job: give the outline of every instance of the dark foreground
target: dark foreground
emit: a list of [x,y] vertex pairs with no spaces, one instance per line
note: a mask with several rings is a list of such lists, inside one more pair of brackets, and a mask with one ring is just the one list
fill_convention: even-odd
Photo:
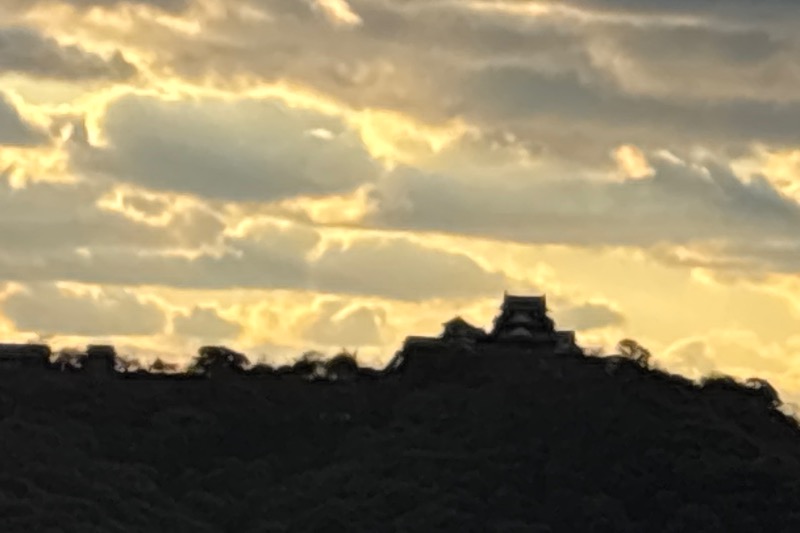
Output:
[[630,364],[611,370],[603,360],[577,356],[536,358],[522,353],[516,363],[466,358],[455,366],[394,372],[390,376],[362,375],[350,381],[309,383],[291,376],[264,376],[218,380],[125,379],[53,372],[0,374],[0,531],[48,533],[340,531],[344,532],[419,531],[722,532],[800,532],[800,433],[791,421],[772,408],[770,395],[717,379],[702,389],[682,380]]

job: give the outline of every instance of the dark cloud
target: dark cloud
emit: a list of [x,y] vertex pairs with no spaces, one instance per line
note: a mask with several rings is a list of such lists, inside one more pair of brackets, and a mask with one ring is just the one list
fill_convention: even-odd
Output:
[[193,0],[8,0],[11,5],[18,8],[28,9],[39,6],[45,7],[50,5],[65,4],[81,9],[87,9],[96,7],[107,8],[114,8],[126,5],[136,5],[154,7],[172,13],[178,13],[184,10],[192,4]]
[[117,6],[123,4],[135,4],[146,5],[160,8],[172,12],[176,12],[184,10],[191,4],[193,0],[57,0],[68,3],[80,7],[96,7]]
[[298,228],[284,230],[273,228],[246,239],[231,239],[226,241],[226,251],[220,254],[204,253],[195,258],[167,253],[168,249],[164,248],[144,254],[134,245],[111,247],[91,247],[89,255],[78,252],[55,252],[41,247],[36,253],[0,255],[0,269],[9,279],[26,280],[67,280],[91,283],[126,285],[156,285],[186,288],[220,289],[231,288],[303,288],[309,286],[309,268],[305,258],[319,238],[315,231]]
[[[370,157],[356,135],[336,120],[312,112],[293,110],[274,102],[249,100],[233,102],[206,100],[199,102],[170,102],[130,96],[112,103],[104,122],[109,148],[86,148],[75,145],[72,162],[77,171],[138,184],[151,189],[187,193],[209,198],[236,201],[267,201],[304,194],[315,195],[348,191],[376,177],[379,167]],[[309,133],[318,128],[327,129],[337,136],[331,139],[319,138]]]
[[187,337],[216,340],[233,338],[237,336],[242,328],[237,324],[222,318],[215,309],[204,307],[194,307],[189,314],[179,314],[175,316],[173,321],[175,334]]
[[365,22],[354,38],[373,39],[380,43],[384,51],[407,46],[426,50],[433,55],[438,54],[456,64],[480,66],[489,62],[519,62],[559,71],[559,63],[588,61],[582,46],[583,40],[570,28],[544,17],[527,19],[522,17],[490,12],[477,13],[465,4],[439,2],[409,3],[363,1],[351,3]]
[[728,25],[662,23],[646,24],[621,18],[584,17],[547,14],[534,17],[500,10],[478,10],[466,2],[384,2],[367,0],[351,3],[365,23],[356,30],[343,32],[308,13],[307,7],[288,9],[283,2],[259,2],[280,24],[271,23],[269,33],[260,25],[225,19],[213,27],[228,38],[175,42],[163,64],[191,78],[202,79],[210,73],[222,75],[256,75],[271,81],[291,79],[339,99],[356,108],[389,108],[437,123],[460,116],[482,128],[512,131],[524,142],[567,158],[586,157],[598,163],[616,144],[634,142],[643,146],[679,150],[699,145],[721,150],[731,146],[740,149],[755,141],[790,146],[800,141],[794,125],[800,117],[798,44],[795,37],[762,29]]
[[143,302],[131,294],[121,289],[105,288],[97,298],[87,295],[73,295],[49,284],[36,284],[30,286],[23,292],[13,293],[1,303],[3,312],[15,325],[18,330],[82,336],[113,336],[153,335],[163,331],[166,319],[162,310],[154,304]]
[[46,134],[33,125],[25,121],[11,101],[0,90],[0,145],[19,146],[33,146],[45,144],[49,139]]
[[500,274],[488,272],[466,256],[428,248],[410,243],[373,241],[357,242],[348,248],[328,250],[319,260],[309,262],[306,258],[318,238],[315,232],[301,229],[281,230],[273,229],[259,238],[230,239],[226,241],[227,251],[220,255],[202,254],[194,258],[162,253],[141,254],[135,247],[90,249],[88,254],[77,252],[53,252],[43,249],[35,253],[0,253],[0,278],[22,282],[57,280],[115,285],[136,286],[156,285],[192,289],[230,289],[234,288],[312,290],[334,294],[350,294],[408,300],[435,298],[470,297],[482,294],[496,294],[508,286],[509,280]]
[[33,29],[24,27],[0,27],[0,73],[7,72],[22,73],[37,77],[73,81],[102,79],[115,80],[125,80],[134,76],[138,70],[118,51],[109,58],[105,58],[74,45],[63,45]]
[[800,16],[800,6],[792,0],[768,0],[755,2],[750,0],[739,0],[725,1],[725,9],[720,9],[720,3],[715,0],[676,0],[672,1],[652,0],[568,0],[564,4],[581,8],[589,12],[602,13],[631,14],[650,16],[654,18],[668,15],[686,17],[685,21],[702,19],[720,22],[737,21],[741,23],[751,23],[757,21],[779,21]]
[[746,243],[760,240],[766,235],[796,240],[796,228],[800,226],[800,206],[774,189],[762,176],[744,180],[724,166],[707,162],[705,168],[661,157],[651,160],[656,173],[650,178],[620,182],[602,182],[579,179],[558,180],[546,179],[506,182],[500,188],[492,179],[464,181],[450,175],[430,175],[408,168],[396,171],[375,194],[380,207],[369,222],[382,227],[445,231],[534,243],[556,243],[580,245],[650,245],[660,242],[682,243],[708,239],[720,239]]
[[166,199],[160,198],[149,198],[133,196],[127,196],[123,198],[123,204],[124,206],[133,210],[146,216],[158,216],[165,212],[169,207],[169,203]]
[[[794,275],[800,272],[800,241],[789,238],[774,238],[768,234],[761,239],[742,242],[719,242],[712,245],[701,243],[678,250],[665,246],[656,246],[647,251],[652,257],[665,264],[687,268],[703,268],[711,272],[719,281],[726,282],[738,281],[744,279],[751,281],[765,281],[770,274],[785,274]],[[687,255],[688,250],[691,254]]]
[[[553,136],[546,135],[545,128],[561,129],[559,134],[574,133],[580,140],[575,145],[587,142],[596,147],[597,157],[607,154],[610,148],[633,140],[644,147],[653,148],[683,149],[694,146],[705,146],[718,149],[727,145],[744,146],[759,142],[788,147],[800,143],[800,134],[795,126],[800,120],[800,105],[744,99],[698,102],[683,102],[651,96],[626,94],[610,83],[586,83],[574,75],[548,76],[529,69],[516,67],[492,67],[475,72],[462,81],[460,93],[464,101],[464,112],[482,124],[503,124],[522,139],[540,139],[547,146]],[[569,157],[569,150],[580,151],[582,147],[573,145],[558,155]]]
[[188,78],[201,79],[212,73],[224,76],[253,75],[272,81],[291,79],[341,100],[356,108],[392,109],[432,121],[446,120],[458,114],[458,80],[465,68],[500,61],[537,65],[546,70],[561,71],[577,63],[590,64],[580,40],[552,24],[509,24],[510,17],[485,17],[461,8],[458,4],[437,4],[423,13],[396,3],[375,2],[353,3],[354,9],[365,22],[353,31],[343,31],[314,14],[305,2],[283,2],[262,1],[255,3],[275,19],[266,32],[263,25],[228,18],[212,24],[216,35],[226,35],[224,40],[206,38],[202,35],[191,42],[174,42],[158,61]]
[[[18,190],[0,187],[0,279],[28,282],[58,280],[118,285],[154,285],[209,289],[244,288],[319,290],[324,292],[372,295],[404,299],[434,298],[497,292],[509,282],[502,275],[487,272],[466,256],[429,248],[406,241],[360,240],[345,248],[333,247],[316,260],[307,259],[320,239],[317,229],[298,225],[284,227],[271,223],[254,223],[243,236],[223,235],[224,224],[215,214],[201,207],[177,211],[165,225],[152,225],[130,219],[115,211],[106,211],[95,204],[106,191],[103,186],[42,184]],[[155,199],[140,207],[156,212],[165,205]],[[178,249],[199,252],[196,258],[174,253]]]
[[92,251],[90,256],[73,253],[41,253],[36,256],[17,254],[12,256],[7,254],[0,256],[0,270],[6,278],[21,281],[48,280],[55,279],[88,283],[134,286],[153,285],[192,289],[274,288],[283,289],[302,288],[308,286],[308,268],[302,257],[290,256],[283,252],[255,247],[246,248],[240,245],[234,251],[218,257],[206,254],[193,259],[182,256],[159,254],[142,255],[131,249]]
[[509,280],[503,274],[487,272],[468,256],[425,247],[403,240],[362,239],[347,247],[329,248],[314,264],[314,289],[321,290],[335,288],[338,292],[379,295],[400,300],[416,300],[430,298],[452,298],[490,294],[496,294],[508,285]]
[[96,205],[100,198],[109,191],[106,187],[83,183],[75,185],[68,184],[36,183],[21,189],[12,189],[7,182],[0,182],[0,246],[7,252],[29,254],[69,252],[77,248],[130,248],[140,250],[162,250],[172,248],[192,248],[214,243],[219,239],[224,226],[218,216],[199,207],[177,211],[167,223],[159,226],[137,222],[116,211],[101,209]]
[[765,30],[712,28],[705,26],[690,26],[632,28],[612,36],[625,52],[659,66],[669,63],[681,63],[700,59],[736,66],[751,66],[762,62],[774,56],[784,49],[785,40],[772,35]]
[[[701,110],[710,102],[728,102],[736,106],[743,102],[782,102],[798,104],[797,88],[800,83],[800,67],[797,38],[767,29],[737,26],[681,25],[651,25],[595,23],[589,25],[584,33],[598,79],[608,79],[619,92],[652,97],[685,107]],[[717,135],[716,139],[724,141],[724,137]]]
[[576,306],[562,310],[556,313],[557,322],[561,328],[572,329],[579,331],[585,331],[613,326],[621,326],[625,320],[624,316],[618,311],[604,304],[590,303]]

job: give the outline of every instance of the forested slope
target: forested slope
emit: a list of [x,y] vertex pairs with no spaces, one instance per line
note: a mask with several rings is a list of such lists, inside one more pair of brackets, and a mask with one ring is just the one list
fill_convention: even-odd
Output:
[[776,410],[770,392],[719,378],[702,386],[628,362],[581,356],[539,356],[520,354],[440,354],[447,365],[409,356],[407,366],[386,374],[361,372],[336,381],[309,381],[291,372],[232,375],[225,379],[129,378],[43,371],[0,372],[0,530],[7,532],[221,532],[252,533],[268,531],[745,531],[800,532],[800,433],[793,421]]

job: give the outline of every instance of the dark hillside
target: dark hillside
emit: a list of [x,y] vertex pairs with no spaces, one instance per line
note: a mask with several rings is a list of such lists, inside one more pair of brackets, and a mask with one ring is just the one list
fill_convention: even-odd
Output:
[[340,379],[307,381],[296,368],[177,377],[71,372],[25,368],[0,370],[0,519],[2,532],[214,532],[251,533],[273,531],[643,531],[800,532],[800,430],[776,410],[769,390],[718,378],[702,386],[622,360],[489,347],[480,352],[453,347],[439,350],[407,348],[399,369],[384,374],[357,370],[339,359]]

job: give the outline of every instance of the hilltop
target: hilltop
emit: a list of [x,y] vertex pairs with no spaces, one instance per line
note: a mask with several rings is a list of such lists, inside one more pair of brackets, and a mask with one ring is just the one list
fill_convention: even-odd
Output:
[[718,378],[699,384],[648,367],[645,351],[631,351],[626,357],[604,358],[586,355],[546,320],[543,303],[527,300],[528,311],[517,315],[504,309],[489,334],[457,319],[448,323],[440,338],[411,338],[384,372],[359,369],[344,357],[323,367],[307,361],[283,370],[261,367],[246,371],[234,352],[218,349],[203,350],[197,362],[198,373],[171,375],[13,369],[0,372],[0,518],[3,531],[96,532],[433,531],[720,531],[797,531],[800,526],[800,428],[777,409],[780,400],[767,383]]

